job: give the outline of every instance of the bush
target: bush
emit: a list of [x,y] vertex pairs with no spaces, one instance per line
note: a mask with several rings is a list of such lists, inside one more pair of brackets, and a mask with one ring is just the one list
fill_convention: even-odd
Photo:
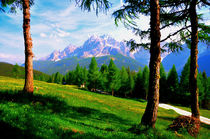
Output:
[[192,136],[196,137],[198,135],[200,127],[200,120],[196,118],[187,116],[182,116],[184,115],[177,117],[173,122],[170,126],[169,124],[169,129],[174,131],[177,132],[181,132],[186,131]]

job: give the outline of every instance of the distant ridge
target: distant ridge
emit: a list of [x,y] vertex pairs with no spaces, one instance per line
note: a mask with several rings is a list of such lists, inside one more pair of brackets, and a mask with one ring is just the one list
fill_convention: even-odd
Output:
[[[57,72],[64,74],[71,70],[74,70],[79,62],[80,66],[88,68],[91,61],[91,57],[86,58],[78,57],[71,57],[69,58],[64,59],[57,61],[34,61],[34,69],[36,69],[45,73],[50,74]],[[137,70],[141,67],[144,67],[145,65],[140,63],[133,59],[129,57],[124,56],[120,54],[115,54],[117,55],[110,55],[98,57],[96,57],[96,60],[98,64],[99,69],[103,63],[104,64],[108,65],[111,59],[114,59],[114,62],[118,68],[121,68],[123,66],[127,68],[129,66],[131,70],[132,70],[139,71]]]

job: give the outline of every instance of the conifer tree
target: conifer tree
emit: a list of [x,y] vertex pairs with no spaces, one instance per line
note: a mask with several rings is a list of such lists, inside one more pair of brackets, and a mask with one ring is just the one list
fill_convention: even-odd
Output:
[[61,84],[62,84],[63,76],[63,75],[58,72],[57,71],[54,77],[54,83]]
[[75,84],[79,86],[80,87],[82,83],[82,70],[80,66],[79,65],[78,63],[77,65],[74,73],[75,75]]
[[18,64],[17,63],[13,66],[12,73],[15,78],[19,78],[17,77],[20,76],[21,70]]
[[168,90],[167,92],[171,94],[168,95],[170,96],[170,100],[173,101],[174,99],[172,98],[175,98],[177,94],[178,90],[178,83],[179,85],[178,79],[178,75],[174,64],[171,70],[170,70],[167,78],[167,82]]
[[143,89],[143,93],[142,94],[144,99],[147,99],[149,87],[149,69],[146,65],[143,70],[142,76],[143,82],[143,87],[144,85]]
[[96,91],[97,87],[98,89],[99,84],[99,80],[100,74],[99,69],[97,65],[97,63],[95,58],[94,56],[91,60],[91,62],[89,66],[88,77],[88,88],[93,91]]
[[122,68],[120,72],[120,77],[121,85],[119,90],[121,95],[122,94],[123,96],[127,96],[125,95],[129,93],[128,86],[129,86],[128,83],[129,80],[128,73],[125,68],[123,65]]
[[120,86],[119,81],[120,81],[119,78],[119,72],[117,68],[112,59],[111,58],[108,68],[108,77],[107,75],[108,83],[108,89],[111,93],[112,91],[112,96],[114,96],[114,92],[118,90]]
[[167,80],[165,71],[163,66],[161,62],[160,69],[160,101],[165,102],[167,102],[168,96],[167,89],[166,91],[167,85]]
[[188,60],[186,64],[185,64],[183,69],[181,73],[180,79],[179,90],[180,94],[185,94],[190,92],[189,86],[189,82],[190,70],[190,58],[188,58]]
[[205,90],[203,77],[201,72],[199,72],[197,78],[197,84],[199,91],[199,106],[202,106],[202,103],[204,99],[205,95]]
[[[210,99],[210,92],[209,94],[210,88],[208,88],[208,85],[210,86],[210,82],[208,83],[208,79],[205,70],[202,74],[203,81],[201,82],[203,82],[204,90],[204,99],[202,103],[202,107],[204,108],[208,108],[208,106],[207,106]],[[210,77],[209,78],[210,80]]]
[[138,98],[144,98],[143,91],[144,93],[144,80],[142,76],[142,72],[140,67],[139,70],[136,76],[135,83],[134,92],[134,96]]
[[132,96],[134,94],[132,94],[134,87],[135,83],[134,85],[134,80],[129,67],[128,68],[127,70],[128,74],[128,81],[127,85],[129,93],[128,91],[128,93]]
[[82,86],[83,84],[85,89],[88,79],[88,71],[85,66],[82,71],[82,76],[81,81],[82,79]]
[[108,73],[108,66],[105,64],[103,64],[100,69],[101,76],[100,79],[100,89],[107,91],[108,89],[108,85],[107,87],[108,83],[108,78],[107,80]]

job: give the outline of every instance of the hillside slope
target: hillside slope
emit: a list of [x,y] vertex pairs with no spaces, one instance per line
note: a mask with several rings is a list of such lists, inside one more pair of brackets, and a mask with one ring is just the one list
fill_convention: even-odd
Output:
[[[80,66],[88,68],[91,61],[91,58],[84,58],[72,57],[70,58],[69,58],[54,62],[55,61],[34,61],[34,65],[33,63],[34,69],[41,71],[45,73],[50,74],[57,72],[64,74],[71,70],[74,70],[79,62]],[[109,55],[100,57],[96,57],[96,60],[98,64],[98,67],[101,67],[102,64],[104,64],[108,65],[110,61],[111,57],[114,61],[114,62],[118,68],[121,68],[123,66],[127,67],[129,66],[131,70],[135,70],[138,71],[139,67],[143,67],[144,65],[140,63],[129,57],[124,56],[120,54],[115,54],[117,55]]]
[[[3,76],[14,77],[13,72],[14,65],[8,63],[2,62],[0,62],[0,76]],[[34,71],[34,79],[39,79],[40,75],[41,76],[46,79],[43,80],[48,80],[50,76],[42,72],[35,70]],[[20,69],[20,74],[18,76],[19,78],[23,78],[25,77],[24,73],[25,75],[25,71],[24,67],[19,67]]]
[[[7,137],[15,136],[17,138],[45,138],[43,139],[51,138],[55,139],[62,138],[103,138],[146,138],[180,138],[179,135],[183,138],[193,138],[186,133],[180,134],[178,135],[171,131],[166,130],[169,124],[171,124],[174,118],[178,116],[174,111],[159,108],[158,115],[158,119],[156,125],[156,132],[149,131],[136,134],[128,130],[134,125],[139,124],[140,120],[145,108],[146,104],[145,102],[140,102],[136,100],[131,100],[113,97],[108,95],[103,95],[77,89],[77,87],[75,86],[52,84],[39,81],[34,81],[36,89],[33,96],[18,93],[17,91],[22,89],[25,80],[5,77],[0,76],[0,119],[1,135],[7,135]],[[208,138],[210,135],[209,126],[203,124],[198,138]]]

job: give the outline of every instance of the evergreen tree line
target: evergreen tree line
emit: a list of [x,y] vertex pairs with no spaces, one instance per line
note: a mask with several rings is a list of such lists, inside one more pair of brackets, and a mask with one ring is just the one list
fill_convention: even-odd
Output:
[[[149,69],[146,65],[142,70],[140,67],[138,72],[132,71],[128,68],[123,67],[120,69],[115,65],[113,60],[111,59],[108,66],[103,64],[99,70],[97,63],[94,57],[93,57],[90,64],[88,69],[82,67],[78,64],[75,70],[69,71],[67,74],[63,75],[58,72],[51,76],[48,82],[62,84],[77,85],[81,88],[87,89],[94,92],[107,93],[111,94],[114,96],[147,99],[149,82]],[[168,73],[166,73],[162,64],[161,63],[160,70],[160,102],[178,104],[189,106],[191,103],[191,99],[189,87],[190,62],[190,61],[190,58],[185,65],[179,77],[174,64],[172,68]],[[207,78],[205,71],[203,73],[199,72],[198,75],[199,99],[200,106],[204,108],[209,108],[209,104],[210,96],[208,93],[210,89],[210,78]]]

